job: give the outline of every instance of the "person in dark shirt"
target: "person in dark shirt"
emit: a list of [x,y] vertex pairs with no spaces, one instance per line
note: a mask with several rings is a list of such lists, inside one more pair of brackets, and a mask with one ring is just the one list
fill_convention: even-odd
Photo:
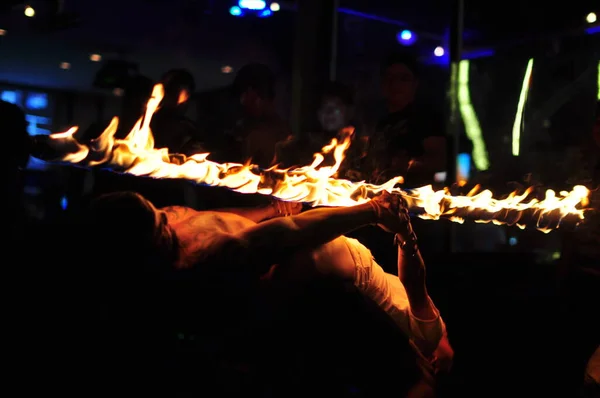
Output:
[[268,66],[261,64],[248,64],[240,69],[234,81],[232,88],[234,97],[241,107],[241,116],[233,128],[221,136],[215,152],[211,151],[211,159],[221,162],[234,162],[243,163],[249,161],[262,167],[268,167],[274,162],[276,144],[288,137],[291,133],[289,126],[276,112],[275,105],[275,75]]
[[195,90],[195,81],[191,73],[184,69],[174,69],[167,72],[159,81],[164,87],[164,96],[157,111],[153,116],[150,126],[155,140],[155,148],[168,148],[169,152],[187,155],[205,152],[204,148],[197,140],[198,130],[196,124],[185,115],[190,105],[190,99]]
[[404,54],[393,54],[384,61],[382,68],[382,87],[387,109],[387,115],[380,119],[376,127],[376,132],[372,140],[370,153],[371,181],[381,183],[395,176],[402,175],[407,180],[416,184],[431,182],[435,173],[444,170],[446,165],[446,141],[443,120],[436,112],[415,104],[415,97],[419,83],[419,72],[417,63],[411,56]]

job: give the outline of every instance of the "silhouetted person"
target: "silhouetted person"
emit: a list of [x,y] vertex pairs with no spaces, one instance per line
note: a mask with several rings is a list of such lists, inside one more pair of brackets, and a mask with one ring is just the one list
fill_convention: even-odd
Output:
[[29,159],[31,148],[31,143],[30,138],[27,132],[25,114],[18,106],[5,101],[0,101],[0,129],[5,147],[2,157],[2,168],[5,172],[4,188],[8,196],[8,206],[12,229],[9,235],[13,236],[23,232],[23,223],[25,215],[23,204],[23,184],[22,171],[26,166]]
[[115,138],[123,139],[130,133],[136,123],[144,114],[147,103],[152,93],[153,83],[151,79],[143,76],[136,76],[131,78],[124,90],[121,100],[121,105],[119,115],[109,115],[109,118],[93,124],[89,127],[81,138],[83,140],[89,140],[97,138],[108,126],[114,116],[118,116],[119,123]]
[[155,141],[155,148],[168,148],[170,153],[177,153],[190,155],[203,151],[197,142],[198,130],[196,125],[193,121],[186,117],[186,113],[190,105],[190,99],[195,90],[195,81],[191,73],[184,69],[174,69],[167,72],[159,81],[164,87],[164,97],[159,106],[157,112],[153,115],[150,127],[151,127]]
[[392,177],[400,175],[405,176],[408,184],[411,180],[416,184],[431,183],[435,173],[444,170],[446,166],[446,143],[443,119],[434,111],[415,104],[415,98],[419,83],[419,71],[417,62],[412,56],[401,53],[391,55],[383,62],[381,71],[383,95],[386,101],[387,115],[380,119],[376,127],[376,133],[373,139],[370,154],[370,158],[373,169],[372,180],[380,183]]
[[592,128],[591,137],[588,136],[582,148],[588,159],[581,169],[585,169],[585,183],[591,190],[589,208],[594,209],[587,213],[584,222],[573,231],[565,230],[563,245],[558,273],[558,280],[561,291],[561,302],[564,311],[561,317],[565,323],[564,327],[566,343],[562,346],[568,359],[561,361],[564,366],[562,374],[569,384],[569,393],[575,396],[574,391],[579,385],[583,376],[587,372],[586,390],[598,392],[600,389],[598,381],[600,371],[592,366],[585,370],[586,364],[598,366],[598,346],[600,346],[600,325],[597,317],[600,300],[600,219],[600,192],[598,188],[600,184],[600,101],[596,107],[595,122]]
[[235,100],[239,102],[241,109],[241,116],[232,130],[227,132],[218,145],[218,151],[213,155],[214,160],[244,163],[252,158],[252,163],[265,167],[270,166],[275,157],[276,144],[290,135],[289,126],[277,115],[274,102],[275,98],[275,74],[264,64],[248,64],[240,69],[234,81],[232,89]]

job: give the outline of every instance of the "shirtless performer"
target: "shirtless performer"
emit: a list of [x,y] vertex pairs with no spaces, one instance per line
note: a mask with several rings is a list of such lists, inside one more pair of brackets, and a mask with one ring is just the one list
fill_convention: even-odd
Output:
[[[140,263],[140,255],[144,252],[146,260],[159,264],[171,264],[175,270],[200,269],[206,264],[219,264],[245,270],[252,269],[258,275],[266,274],[274,267],[302,267],[305,271],[334,277],[353,282],[360,292],[372,300],[384,310],[410,339],[424,357],[431,357],[446,329],[437,309],[427,293],[425,265],[419,252],[408,214],[400,197],[385,192],[366,203],[351,207],[314,209],[298,214],[302,205],[280,202],[267,208],[200,212],[184,207],[168,207],[159,210],[137,193],[122,192],[99,197],[91,207],[91,219],[94,232],[111,231],[110,242],[105,242],[123,257],[127,252]],[[398,249],[398,276],[387,274],[373,259],[369,250],[357,241],[343,236],[350,231],[369,224],[378,225],[385,230],[396,234]],[[115,219],[124,227],[114,231]],[[287,217],[276,217],[287,214],[297,214]],[[100,235],[95,239],[108,240]]]

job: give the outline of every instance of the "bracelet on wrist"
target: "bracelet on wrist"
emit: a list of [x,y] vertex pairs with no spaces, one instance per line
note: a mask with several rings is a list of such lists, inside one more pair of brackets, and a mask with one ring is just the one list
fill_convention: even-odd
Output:
[[412,230],[407,239],[398,234],[394,235],[394,244],[396,245],[406,254],[413,256],[418,252],[417,238]]

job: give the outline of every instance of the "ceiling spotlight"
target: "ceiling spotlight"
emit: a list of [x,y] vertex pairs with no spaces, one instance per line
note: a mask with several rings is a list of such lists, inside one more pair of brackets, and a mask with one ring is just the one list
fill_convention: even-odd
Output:
[[89,58],[92,62],[97,62],[101,61],[102,57],[100,54],[91,54]]
[[243,14],[243,12],[240,7],[236,6],[232,6],[229,11],[231,15],[236,16],[242,16]]
[[239,0],[238,5],[239,7],[243,9],[254,10],[262,10],[266,8],[266,2],[263,0]]
[[438,57],[442,57],[445,53],[444,48],[440,46],[437,46],[434,51],[434,55]]
[[413,32],[409,30],[404,30],[402,31],[397,33],[396,38],[399,43],[403,45],[411,45],[415,43],[417,39],[416,34]]
[[66,70],[67,70],[71,68],[71,64],[67,62],[61,62],[59,66],[61,69]]
[[35,15],[35,11],[32,7],[27,5],[24,10],[24,12],[25,16],[30,17],[36,16]]
[[7,33],[7,31],[3,29],[0,29],[0,36],[5,36]]
[[221,72],[225,74],[229,74],[233,72],[233,68],[231,66],[227,65],[224,65],[226,66],[221,67]]
[[279,3],[275,2],[274,2],[270,4],[270,9],[272,12],[276,12],[280,10],[280,6]]
[[597,20],[597,16],[593,11],[586,16],[586,21],[591,24],[596,22]]

